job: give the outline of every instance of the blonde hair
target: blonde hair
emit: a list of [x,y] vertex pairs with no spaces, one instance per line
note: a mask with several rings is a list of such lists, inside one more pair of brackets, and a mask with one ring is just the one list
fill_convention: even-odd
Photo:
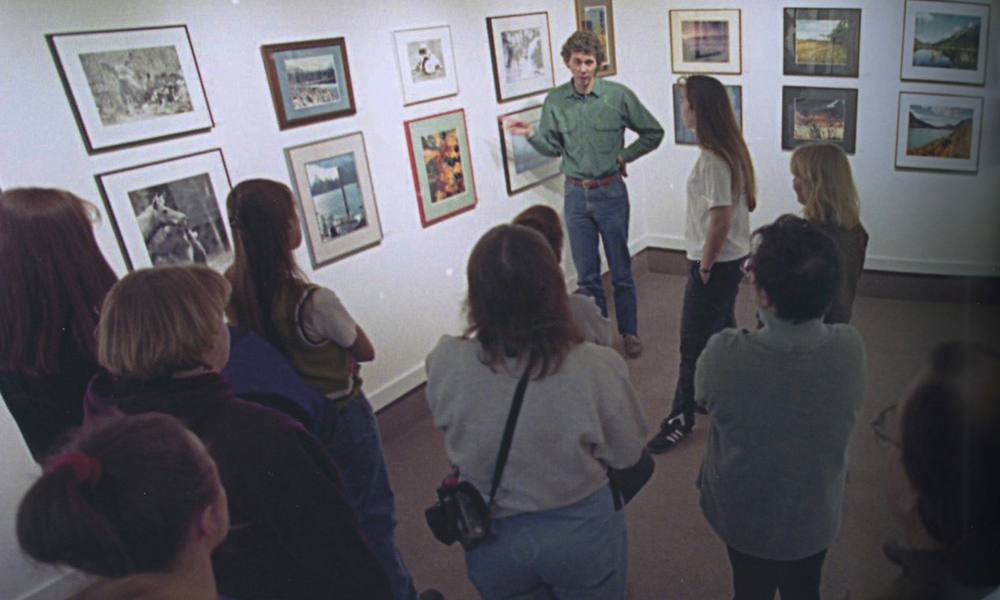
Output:
[[805,200],[803,214],[807,220],[820,223],[830,223],[849,229],[859,225],[860,203],[847,156],[839,146],[826,143],[802,145],[793,152],[790,165],[793,175],[807,182],[811,191]]
[[99,364],[114,375],[133,380],[147,380],[170,377],[173,373],[204,365],[201,359],[206,348],[219,329],[231,290],[230,285],[222,275],[203,265],[184,265],[159,267],[134,271],[119,281],[110,291],[105,299],[98,326],[98,341],[97,356]]

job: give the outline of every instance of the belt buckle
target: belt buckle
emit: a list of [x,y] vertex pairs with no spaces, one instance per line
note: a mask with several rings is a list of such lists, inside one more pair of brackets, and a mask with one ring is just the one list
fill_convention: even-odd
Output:
[[581,184],[584,189],[592,189],[600,186],[599,180],[582,180]]

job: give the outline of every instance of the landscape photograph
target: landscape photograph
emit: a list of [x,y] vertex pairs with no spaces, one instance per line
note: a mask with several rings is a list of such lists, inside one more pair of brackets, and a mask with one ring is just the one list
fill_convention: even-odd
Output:
[[921,12],[916,14],[913,44],[913,66],[976,71],[978,67],[980,36],[983,21],[981,17],[972,15],[948,14],[932,12]]
[[296,110],[318,105],[335,103],[340,101],[340,94],[333,54],[323,54],[321,55],[284,59],[284,66],[291,95],[292,105]]
[[102,123],[106,126],[139,121],[162,116],[193,112],[194,110],[176,48],[172,46],[161,46],[79,54],[79,58]]
[[305,164],[305,169],[308,179],[310,194],[315,213],[321,241],[326,242],[340,236],[365,227],[367,222],[362,193],[359,185],[357,169],[353,152]]
[[846,110],[846,102],[842,99],[829,99],[796,98],[794,102],[794,124],[793,137],[797,140],[822,141],[844,141]]
[[729,22],[724,20],[715,21],[699,20],[684,20],[681,26],[683,61],[688,62],[720,62],[724,63],[729,61]]
[[911,104],[909,108],[906,144],[906,154],[912,156],[925,156],[941,158],[969,159],[971,155],[974,110],[970,108],[935,105],[923,105]]
[[796,19],[795,24],[795,62],[798,64],[847,65],[847,45],[853,38],[848,21],[837,19]]

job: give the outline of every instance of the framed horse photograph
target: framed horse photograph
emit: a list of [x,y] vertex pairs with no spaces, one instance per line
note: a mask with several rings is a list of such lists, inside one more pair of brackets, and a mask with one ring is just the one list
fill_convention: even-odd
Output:
[[131,270],[145,267],[175,264],[203,263],[223,273],[233,261],[232,233],[225,215],[224,203],[232,185],[220,148],[203,152],[100,174],[95,176],[127,267]]

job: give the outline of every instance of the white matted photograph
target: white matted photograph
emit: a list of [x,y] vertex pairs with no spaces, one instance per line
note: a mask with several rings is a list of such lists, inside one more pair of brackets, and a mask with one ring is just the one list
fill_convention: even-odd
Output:
[[907,0],[905,8],[903,44],[901,66],[901,79],[979,85],[985,84],[990,14],[990,5],[982,4]]
[[896,168],[973,172],[978,170],[979,150],[982,127],[983,97],[910,93],[900,92],[896,147]]
[[495,88],[498,102],[503,102],[544,92],[553,87],[555,81],[552,59],[548,12],[539,12],[526,14],[488,17],[487,23],[493,66]]
[[672,72],[677,73],[705,73],[738,74],[742,73],[741,50],[741,12],[738,8],[731,10],[669,10],[669,18]]
[[504,165],[505,176],[508,195],[513,195],[557,176],[560,172],[560,157],[544,156],[534,149],[524,136],[510,134],[505,121],[512,118],[521,119],[537,128],[542,112],[542,105],[536,105],[498,117],[501,143],[501,154]]
[[449,26],[423,28],[395,31],[394,36],[397,60],[403,88],[404,106],[435,99],[456,95],[458,91],[457,75],[451,37],[451,31]]

